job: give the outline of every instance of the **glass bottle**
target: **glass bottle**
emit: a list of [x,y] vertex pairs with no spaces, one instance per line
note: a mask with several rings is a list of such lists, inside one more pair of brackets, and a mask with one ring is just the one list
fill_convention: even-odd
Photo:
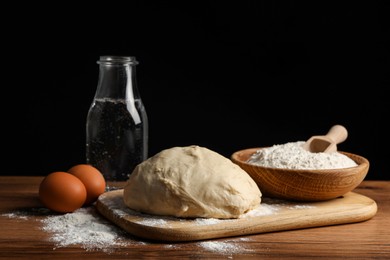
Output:
[[137,87],[135,67],[138,63],[134,57],[130,56],[101,56],[98,62],[99,66],[99,73],[97,89],[92,103],[88,112],[86,124],[86,161],[101,171],[104,176],[106,181],[126,181],[136,165],[148,158],[148,120],[145,108],[142,101]]

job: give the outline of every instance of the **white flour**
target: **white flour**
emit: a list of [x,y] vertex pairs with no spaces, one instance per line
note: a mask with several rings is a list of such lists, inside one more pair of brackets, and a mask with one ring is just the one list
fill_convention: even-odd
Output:
[[99,216],[98,216],[93,207],[81,208],[72,213],[47,217],[41,221],[44,225],[42,229],[48,232],[52,233],[51,240],[56,243],[56,247],[64,247],[72,245],[80,245],[85,249],[89,251],[99,249],[99,250],[108,251],[116,246],[126,245],[127,243],[120,234],[124,233],[115,226],[112,225]]
[[[35,221],[36,217],[44,217],[37,221],[42,223],[41,229],[50,234],[49,240],[55,243],[53,250],[57,248],[72,246],[79,246],[88,251],[102,251],[108,254],[112,253],[117,248],[126,247],[141,248],[149,243],[138,239],[132,236],[100,216],[94,207],[88,207],[86,208],[81,208],[72,213],[52,215],[52,212],[44,208],[33,208],[27,211],[16,211],[0,214],[0,217],[11,218],[20,221]],[[236,243],[239,241],[246,241],[250,238],[233,238],[233,239],[217,241],[204,241],[194,242],[195,245],[205,250],[226,255],[231,255],[235,253],[244,252],[250,250],[244,248],[241,243]],[[150,220],[145,216],[143,224],[162,226],[167,222],[164,218],[159,220],[154,216]],[[179,243],[177,244],[160,244],[165,248],[176,250],[186,246],[186,244]],[[206,225],[219,220],[214,219],[212,220],[197,220],[199,225]]]
[[[33,208],[28,211],[17,211],[1,214],[0,217],[12,218],[18,221],[38,221],[42,224],[41,229],[50,234],[49,238],[54,244],[54,249],[63,247],[74,246],[79,246],[87,251],[102,251],[109,254],[117,248],[129,247],[134,248],[141,248],[148,243],[134,237],[107,220],[99,214],[94,206],[81,208],[72,213],[62,214],[54,214],[46,208]],[[231,256],[238,253],[243,253],[252,251],[241,241],[251,241],[248,237],[223,239],[193,242],[195,245],[205,250],[216,253]],[[298,204],[286,201],[268,198],[264,198],[259,207],[243,215],[242,218],[247,218],[272,215],[277,214],[282,208],[286,208],[290,210],[300,210],[315,207],[310,205]],[[140,217],[140,221],[138,223],[143,225],[169,228],[171,222],[179,220],[173,217],[154,216],[140,213],[127,208],[115,209],[115,214],[119,217],[131,214]],[[195,219],[179,219],[183,225],[190,224],[202,226],[203,225],[214,225],[230,221],[236,221],[233,219],[217,219],[197,218]],[[165,248],[175,250],[186,247],[186,243],[176,243],[172,244],[160,244]]]
[[240,245],[232,243],[227,242],[213,241],[201,241],[203,242],[198,242],[198,245],[204,249],[211,251],[220,253],[225,254],[238,253],[242,251],[242,247]]
[[266,167],[276,168],[297,169],[335,169],[353,167],[357,166],[356,162],[355,162],[347,156],[338,152],[330,153],[314,153],[304,150],[303,147],[304,141],[298,141],[296,142],[291,142],[283,144],[275,145],[266,148],[260,149],[248,159],[248,163]]

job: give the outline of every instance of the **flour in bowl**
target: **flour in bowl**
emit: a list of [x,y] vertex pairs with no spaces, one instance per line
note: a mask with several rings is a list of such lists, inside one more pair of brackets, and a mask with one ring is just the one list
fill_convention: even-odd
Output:
[[247,162],[256,165],[273,168],[298,169],[334,169],[354,167],[358,164],[347,156],[339,152],[327,153],[313,153],[308,151],[303,148],[304,141],[298,141],[296,142],[290,142],[283,144],[273,145],[273,146],[260,149],[249,158]]

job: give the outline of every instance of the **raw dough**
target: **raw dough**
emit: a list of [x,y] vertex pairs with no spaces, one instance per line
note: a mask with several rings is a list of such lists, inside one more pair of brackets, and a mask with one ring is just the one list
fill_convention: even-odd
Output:
[[139,164],[130,176],[124,188],[124,203],[133,210],[155,215],[165,215],[179,217],[238,218],[243,214],[259,206],[262,194],[253,179],[242,169],[230,160],[215,152],[203,147],[193,145],[185,147],[175,147],[164,150],[152,157]]

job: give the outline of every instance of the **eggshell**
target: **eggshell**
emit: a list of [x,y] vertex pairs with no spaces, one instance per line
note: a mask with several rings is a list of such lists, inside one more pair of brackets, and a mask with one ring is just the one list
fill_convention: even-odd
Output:
[[91,165],[87,164],[79,164],[70,168],[67,172],[75,176],[80,179],[85,186],[87,191],[87,197],[84,205],[93,204],[91,203],[95,202],[100,195],[105,192],[106,186],[106,182],[103,176],[99,170]]
[[39,197],[42,203],[48,208],[54,211],[61,213],[69,213],[74,211],[82,207],[86,200],[87,196],[87,191],[83,183],[78,178],[71,174],[66,172],[59,171],[57,172],[53,172],[46,176],[42,181],[39,188]]

